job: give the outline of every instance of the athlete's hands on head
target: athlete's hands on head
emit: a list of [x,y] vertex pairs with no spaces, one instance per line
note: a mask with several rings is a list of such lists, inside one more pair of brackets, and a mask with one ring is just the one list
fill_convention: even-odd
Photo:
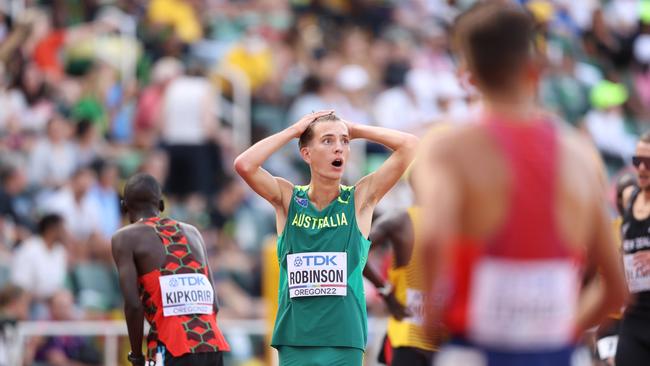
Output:
[[319,118],[323,116],[329,115],[334,113],[334,110],[325,110],[311,113],[304,116],[290,127],[294,130],[294,134],[296,138],[300,137],[305,131],[312,122]]
[[356,124],[347,120],[342,120],[344,119],[340,120],[345,124],[348,130],[349,139],[351,140],[355,138],[356,138],[355,133],[354,134]]

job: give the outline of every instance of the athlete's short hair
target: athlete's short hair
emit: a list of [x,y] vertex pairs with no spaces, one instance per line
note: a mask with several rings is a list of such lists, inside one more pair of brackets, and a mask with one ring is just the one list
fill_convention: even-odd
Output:
[[157,208],[162,198],[162,190],[160,185],[154,177],[145,173],[138,173],[128,179],[124,188],[123,200],[126,207],[130,210],[143,210],[153,207]]
[[306,146],[310,143],[314,136],[314,128],[316,124],[324,122],[332,122],[341,121],[341,119],[333,113],[329,114],[317,118],[308,125],[307,129],[303,132],[299,138],[299,147],[302,148]]
[[515,79],[517,73],[533,55],[534,47],[535,25],[531,15],[518,6],[493,3],[479,3],[457,18],[454,28],[454,41],[456,49],[460,53],[470,69],[481,85],[490,90],[498,90],[507,89]]

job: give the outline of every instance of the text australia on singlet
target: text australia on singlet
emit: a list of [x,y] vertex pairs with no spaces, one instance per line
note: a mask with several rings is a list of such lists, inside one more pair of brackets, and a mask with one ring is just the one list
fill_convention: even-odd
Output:
[[[318,296],[347,296],[347,252],[305,252],[302,253],[287,254],[287,270],[290,298]],[[295,214],[291,221],[292,226],[303,229],[324,230],[349,225],[345,213],[341,212],[333,215],[320,218],[307,215],[303,213]]]

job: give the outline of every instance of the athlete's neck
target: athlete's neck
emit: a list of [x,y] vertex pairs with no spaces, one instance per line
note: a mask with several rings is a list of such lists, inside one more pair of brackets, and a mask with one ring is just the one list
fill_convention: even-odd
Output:
[[145,210],[137,212],[129,213],[129,220],[132,224],[133,223],[149,218],[156,217],[160,215],[160,211],[151,209],[152,210]]
[[641,193],[643,197],[643,202],[646,203],[650,203],[650,185],[649,187],[644,188]]
[[340,186],[340,180],[329,180],[319,179],[312,177],[309,187],[308,193],[309,199],[318,209],[322,209],[328,205],[339,196]]
[[520,95],[507,93],[508,94],[493,93],[484,95],[484,105],[485,111],[488,116],[496,116],[507,121],[526,122],[535,120],[535,117],[541,115],[542,111],[537,104],[534,96],[526,93],[521,93]]

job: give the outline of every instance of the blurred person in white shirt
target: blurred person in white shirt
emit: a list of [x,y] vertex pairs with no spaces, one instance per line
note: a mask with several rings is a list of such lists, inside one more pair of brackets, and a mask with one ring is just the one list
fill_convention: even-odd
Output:
[[162,140],[166,146],[169,155],[170,173],[166,185],[170,196],[183,200],[194,194],[208,193],[213,185],[211,164],[210,143],[218,141],[219,124],[217,117],[217,92],[208,79],[201,75],[201,70],[195,69],[172,80],[165,91],[162,104],[161,116],[162,120]]
[[11,282],[28,292],[36,306],[34,309],[36,318],[44,316],[44,306],[46,300],[64,287],[67,270],[67,254],[63,243],[66,236],[66,232],[63,218],[57,214],[47,214],[38,222],[38,233],[25,241],[16,249],[11,265]]
[[107,240],[101,240],[100,227],[101,209],[88,194],[96,179],[94,172],[88,167],[81,167],[74,172],[69,184],[59,190],[46,200],[43,205],[42,211],[48,213],[56,213],[64,218],[66,228],[70,236],[71,254],[75,261],[88,259],[91,255],[100,257],[102,259],[110,258],[110,246]]
[[410,68],[408,64],[395,62],[388,65],[384,73],[384,83],[389,88],[380,93],[376,98],[373,110],[374,118],[377,126],[405,131],[413,131],[420,125],[430,119],[434,110],[433,99],[430,100],[428,106],[424,105],[422,99],[418,97],[413,87],[415,85],[414,80],[410,87],[406,84],[406,79]]
[[66,120],[60,116],[55,116],[48,122],[46,130],[46,137],[37,142],[30,154],[29,173],[31,183],[35,184],[42,187],[55,188],[62,186],[68,180],[75,169],[77,160],[74,147],[69,140],[71,129]]

